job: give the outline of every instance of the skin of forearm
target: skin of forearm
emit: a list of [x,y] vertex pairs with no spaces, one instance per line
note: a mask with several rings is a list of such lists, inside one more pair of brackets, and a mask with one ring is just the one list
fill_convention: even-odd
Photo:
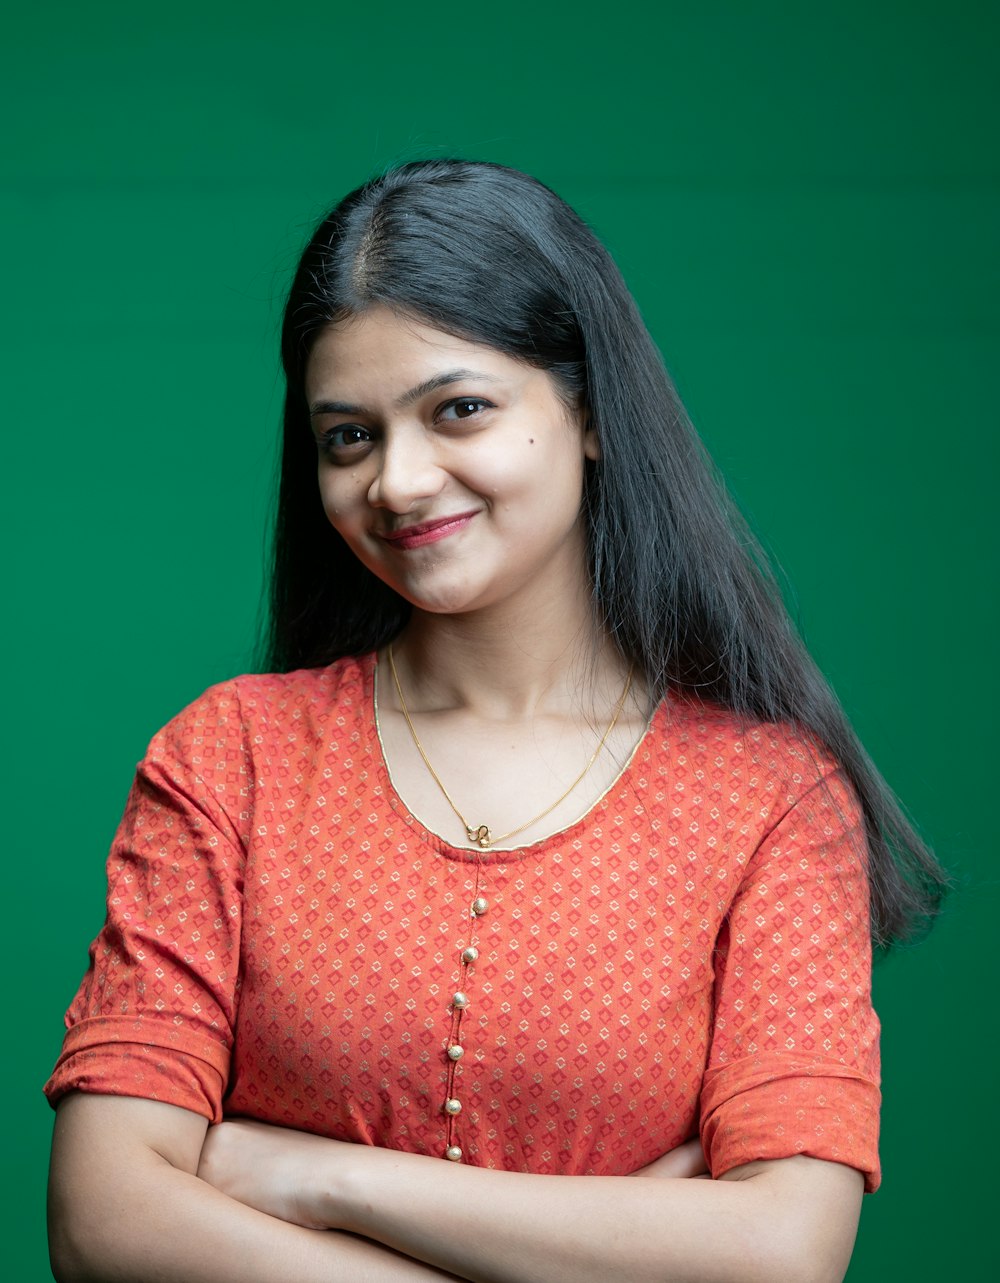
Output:
[[152,1191],[134,1187],[109,1205],[116,1226],[96,1224],[56,1231],[52,1239],[52,1268],[57,1283],[338,1283],[429,1283],[454,1277],[441,1270],[401,1255],[385,1246],[342,1233],[299,1228],[257,1212],[218,1194],[196,1178],[177,1172],[160,1174]]
[[170,1162],[147,1144],[86,1119],[65,1128],[66,1118],[57,1119],[49,1200],[51,1266],[58,1283],[338,1283],[422,1283],[451,1278],[446,1272],[399,1254],[385,1246],[344,1233],[301,1228],[242,1204]]
[[442,1270],[401,1255],[387,1247],[343,1233],[305,1229],[282,1222],[229,1199],[195,1177],[172,1170],[158,1173],[152,1188],[134,1179],[111,1200],[102,1201],[103,1218],[88,1218],[86,1226],[71,1214],[58,1216],[64,1226],[52,1235],[52,1267],[57,1283],[338,1283],[424,1283],[453,1277]]
[[[608,1278],[626,1278],[632,1283],[816,1283],[842,1279],[850,1256],[852,1191],[860,1202],[860,1177],[847,1169],[806,1159],[784,1160],[783,1172],[766,1163],[737,1180],[708,1181],[643,1178],[538,1176],[447,1164],[418,1156],[357,1147],[356,1161],[340,1170],[328,1203],[330,1221],[478,1283],[606,1283]],[[807,1180],[848,1196],[846,1221],[837,1202],[825,1212],[829,1231],[811,1222],[794,1190],[807,1168]]]

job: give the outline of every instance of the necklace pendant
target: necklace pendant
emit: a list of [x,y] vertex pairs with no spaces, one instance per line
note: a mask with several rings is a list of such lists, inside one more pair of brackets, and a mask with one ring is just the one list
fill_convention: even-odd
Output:
[[[484,850],[490,849],[496,840],[507,840],[522,833],[555,810],[587,776],[608,740],[621,714],[632,685],[634,665],[630,665],[625,684],[611,719],[588,762],[576,780],[551,805],[527,822],[494,839],[487,825],[472,826],[467,823],[432,766],[420,741],[410,716],[399,680],[390,643],[387,649],[387,659],[396,690],[400,709],[414,744],[424,764],[457,818],[461,821],[466,829],[468,841]],[[381,745],[381,733],[378,728],[378,674],[376,670],[376,684],[373,697],[376,731]]]

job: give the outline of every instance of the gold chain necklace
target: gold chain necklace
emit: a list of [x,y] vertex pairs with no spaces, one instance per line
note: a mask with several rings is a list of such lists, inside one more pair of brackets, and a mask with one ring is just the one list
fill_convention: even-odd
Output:
[[493,836],[487,824],[470,825],[456,805],[430,762],[413,725],[402,691],[394,661],[392,644],[386,651],[401,710],[414,743],[427,769],[453,811],[464,826],[469,842],[476,844],[483,849],[487,849],[526,830],[559,806],[580,783],[590,771],[616,724],[622,711],[632,683],[634,665],[629,668],[625,685],[608,726],[583,770],[566,790],[548,807],[520,826],[504,834]]

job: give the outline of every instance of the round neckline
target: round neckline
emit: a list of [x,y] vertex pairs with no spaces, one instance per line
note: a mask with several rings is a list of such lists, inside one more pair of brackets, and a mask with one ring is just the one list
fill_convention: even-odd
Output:
[[582,814],[570,824],[523,845],[506,848],[489,848],[457,847],[423,823],[411,810],[395,786],[387,760],[378,719],[376,692],[378,661],[377,652],[369,652],[361,665],[364,696],[375,732],[372,754],[376,764],[380,784],[390,804],[419,840],[449,859],[482,864],[502,864],[522,861],[547,846],[564,843],[592,823],[596,814],[607,809],[611,795],[625,786],[660,716],[665,710],[667,700],[662,701],[654,710],[620,770],[606,788]]

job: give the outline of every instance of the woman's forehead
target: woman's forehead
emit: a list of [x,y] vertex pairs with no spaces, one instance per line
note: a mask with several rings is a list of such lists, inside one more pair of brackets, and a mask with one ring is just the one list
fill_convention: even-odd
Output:
[[495,348],[446,332],[416,316],[378,305],[358,315],[328,324],[316,338],[306,366],[306,397],[335,395],[348,398],[364,392],[412,400],[427,381],[440,381],[443,373],[491,382],[520,382],[541,371]]

